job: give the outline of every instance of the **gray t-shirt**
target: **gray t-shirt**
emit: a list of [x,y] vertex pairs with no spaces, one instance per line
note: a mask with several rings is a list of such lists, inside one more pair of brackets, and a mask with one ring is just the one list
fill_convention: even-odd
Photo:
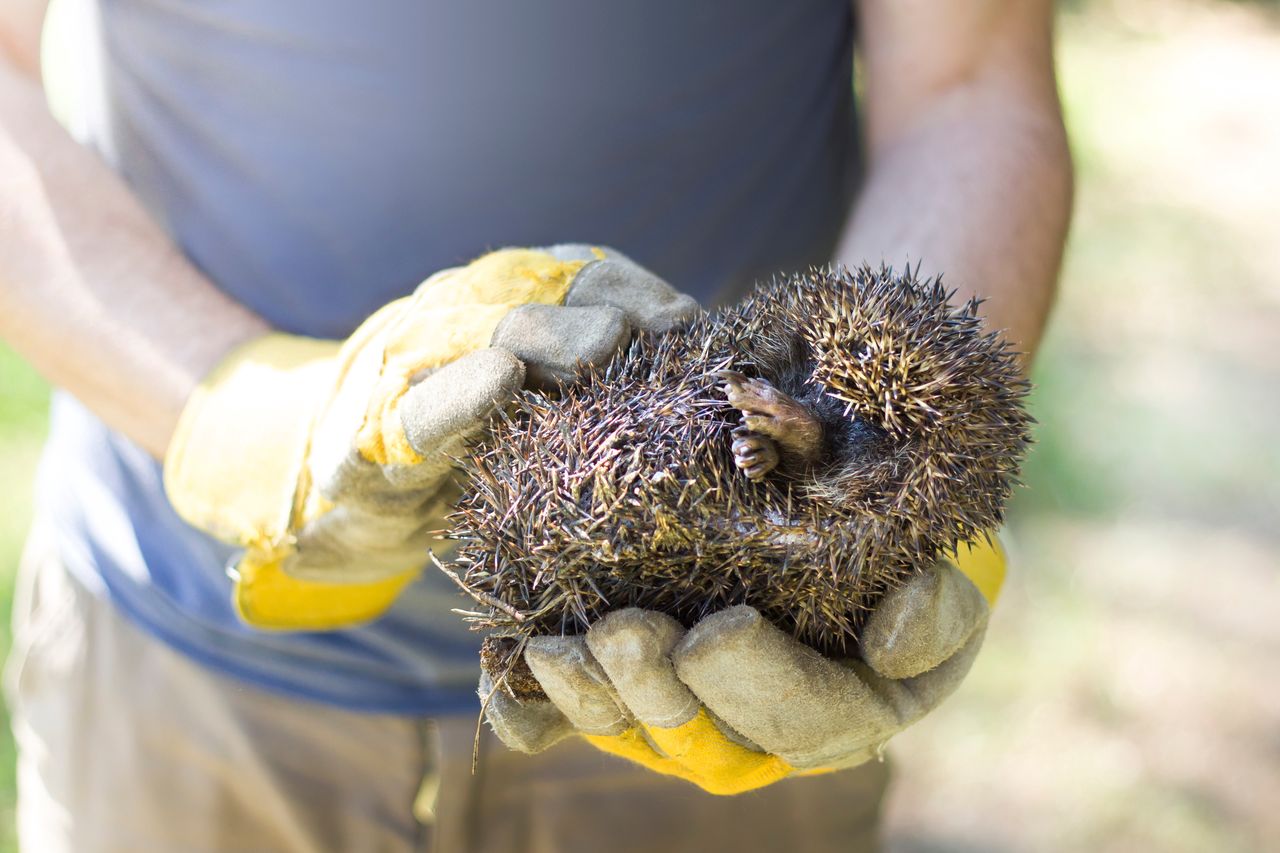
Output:
[[[848,0],[701,2],[692,0],[376,2],[223,0],[56,0],[46,32],[46,70],[56,109],[70,129],[121,173],[177,242],[216,284],[287,332],[342,338],[378,306],[409,291],[426,275],[496,247],[576,241],[613,245],[708,304],[761,277],[827,261],[848,208],[856,159],[852,107],[852,26]],[[358,629],[326,633],[263,633],[243,627],[230,610],[227,549],[179,521],[166,501],[157,463],[66,395],[58,395],[39,489],[39,509],[57,524],[70,570],[146,630],[208,665],[273,689],[354,708],[424,714],[461,710],[472,705],[478,640],[449,609],[465,604],[448,583],[429,571],[381,621]]]

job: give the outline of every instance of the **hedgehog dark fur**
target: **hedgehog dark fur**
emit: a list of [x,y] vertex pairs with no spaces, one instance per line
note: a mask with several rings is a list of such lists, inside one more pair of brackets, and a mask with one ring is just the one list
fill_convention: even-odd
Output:
[[[940,282],[866,268],[815,270],[776,281],[735,307],[698,318],[685,332],[637,339],[623,355],[555,398],[527,392],[468,460],[469,485],[453,519],[451,537],[460,540],[449,571],[480,605],[467,616],[478,625],[511,637],[580,632],[607,611],[632,606],[661,610],[689,625],[707,613],[745,602],[802,641],[829,653],[850,652],[862,617],[880,594],[920,566],[997,526],[1029,441],[1026,391],[1015,354],[997,334],[984,331],[975,302],[954,308]],[[812,453],[798,455],[743,422],[772,429],[755,404],[726,401],[753,379],[763,379],[822,427]],[[759,462],[772,448],[782,450],[772,471]]]

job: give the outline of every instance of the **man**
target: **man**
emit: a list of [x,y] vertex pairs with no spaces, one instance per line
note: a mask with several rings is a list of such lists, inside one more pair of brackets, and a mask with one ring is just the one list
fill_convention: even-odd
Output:
[[[525,321],[504,346],[486,325],[465,370],[442,361],[409,371],[389,398],[354,380],[384,328],[366,317],[410,291],[425,274],[465,262],[493,246],[548,246],[576,239],[616,248],[707,304],[774,272],[828,261],[920,262],[966,296],[986,296],[985,317],[1024,351],[1034,352],[1050,302],[1070,207],[1071,173],[1053,81],[1049,0],[751,2],[730,4],[630,3],[307,4],[124,2],[6,0],[0,31],[0,334],[63,391],[56,398],[26,562],[33,587],[19,606],[10,687],[20,754],[19,834],[28,850],[398,850],[430,837],[438,850],[849,849],[870,843],[884,776],[882,764],[775,783],[744,797],[713,798],[570,740],[532,759],[483,741],[479,770],[469,774],[477,642],[448,610],[459,602],[442,577],[379,555],[381,514],[356,512],[341,501],[376,478],[378,506],[397,503],[395,445],[415,464],[468,435],[546,354],[594,341],[602,358],[649,315],[671,326],[686,313],[681,299],[615,253],[623,294],[651,294],[640,308],[589,298],[585,336],[562,314]],[[262,448],[325,445],[331,435],[319,401],[355,399],[361,413],[389,400],[403,410],[387,435],[339,441],[321,482],[261,552],[233,523],[247,558],[181,520],[214,531],[223,488],[261,496],[285,457]],[[255,612],[263,576],[305,592],[328,580],[374,590],[361,627],[315,603]],[[559,305],[594,258],[587,247],[534,256]],[[438,339],[441,326],[414,326],[447,288],[390,309],[409,342]],[[857,164],[850,84],[855,23],[864,81],[865,164]],[[274,405],[307,384],[292,368],[314,364],[325,378],[293,431],[297,406]],[[436,480],[413,479],[415,511],[438,497]],[[420,555],[419,530],[397,529],[392,539]],[[36,46],[44,28],[43,94]]]

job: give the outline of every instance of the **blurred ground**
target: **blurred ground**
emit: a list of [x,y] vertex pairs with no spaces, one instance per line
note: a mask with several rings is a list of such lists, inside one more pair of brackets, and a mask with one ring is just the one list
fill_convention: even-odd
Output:
[[[1010,523],[1016,568],[975,671],[946,709],[903,735],[893,744],[898,780],[889,808],[889,847],[895,851],[1110,850],[1209,851],[1280,849],[1280,455],[1273,441],[1280,418],[1280,17],[1271,5],[1179,0],[1071,3],[1063,13],[1059,65],[1079,170],[1077,214],[1056,319],[1037,367],[1038,444]],[[19,360],[0,348],[0,607],[8,615],[13,571],[29,511],[29,485],[44,424],[45,388]],[[5,726],[0,741],[0,850],[12,850],[13,754]],[[9,648],[5,618],[0,650]]]
[[1079,174],[1077,209],[1057,313],[1036,370],[1039,443],[1011,519],[1015,571],[972,676],[944,710],[894,742],[898,781],[890,808],[890,849],[898,851],[987,850],[1193,851],[1280,850],[1280,453],[1275,442],[1280,415],[1280,18],[1265,6],[1161,1],[1082,4],[1063,12],[1058,64]]

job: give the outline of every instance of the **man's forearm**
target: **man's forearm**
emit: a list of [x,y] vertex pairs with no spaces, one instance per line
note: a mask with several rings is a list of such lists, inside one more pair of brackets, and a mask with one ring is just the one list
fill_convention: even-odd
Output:
[[123,183],[104,163],[69,137],[49,114],[38,85],[0,55],[0,335],[52,382],[71,391],[102,418],[157,456],[162,456],[184,402],[200,378],[233,346],[266,331],[266,322],[215,288],[183,255]]
[[[836,259],[847,264],[886,262],[894,266],[920,263],[922,275],[944,274],[944,282],[962,297],[979,296],[987,300],[981,310],[993,328],[1002,329],[1017,347],[1031,355],[1038,345],[1053,296],[1071,209],[1072,169],[1053,79],[1047,3],[928,5],[924,12],[905,3],[866,0],[863,6],[869,57],[868,102],[870,163],[866,182]],[[944,31],[936,35],[915,22],[935,20],[945,10],[953,17],[934,23]],[[958,33],[970,33],[972,38],[947,54],[938,45],[955,45]],[[930,65],[929,56],[943,56]]]
[[838,256],[845,263],[885,261],[893,265],[921,262],[923,274],[944,273],[944,281],[964,298],[975,295],[989,299],[983,310],[993,328],[1003,329],[1019,348],[1031,354],[1037,347],[1050,306],[1068,220],[1071,191],[1070,166],[1061,129],[1046,117],[1021,113],[998,101],[985,103],[982,92],[960,92],[874,162]]

